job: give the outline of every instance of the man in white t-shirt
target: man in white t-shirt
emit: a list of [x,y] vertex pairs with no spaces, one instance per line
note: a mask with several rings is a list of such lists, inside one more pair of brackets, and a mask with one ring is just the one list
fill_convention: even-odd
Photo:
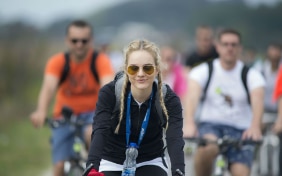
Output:
[[[244,86],[242,79],[242,71],[244,64],[240,61],[238,57],[241,51],[241,37],[240,33],[232,29],[225,29],[220,32],[217,40],[216,47],[219,57],[212,62],[212,72],[208,86],[205,94],[205,98],[201,103],[201,110],[196,125],[195,118],[195,112],[200,102],[201,96],[209,79],[209,68],[207,63],[204,63],[190,71],[188,87],[189,92],[186,101],[186,107],[184,137],[191,137],[198,136],[213,140],[226,136],[237,139],[246,139],[259,140],[261,137],[261,120],[263,112],[263,107],[264,87],[265,83],[264,79],[260,73],[254,69],[250,68],[247,73],[246,78],[246,86]],[[227,150],[226,155],[230,164],[230,171],[233,176],[246,176],[250,174],[250,169],[253,158],[254,147],[243,147],[238,150],[232,147]],[[213,163],[219,151],[219,147],[209,143],[209,145],[199,147],[195,156],[195,170],[196,176],[202,176],[211,175]],[[248,100],[248,94],[246,90],[248,88],[250,103]]]

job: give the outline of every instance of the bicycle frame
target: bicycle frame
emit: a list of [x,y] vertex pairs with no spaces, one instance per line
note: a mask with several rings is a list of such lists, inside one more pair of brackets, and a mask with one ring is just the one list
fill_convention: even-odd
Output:
[[80,130],[79,130],[84,124],[84,122],[77,120],[77,117],[73,114],[71,109],[63,107],[62,112],[64,118],[60,120],[55,120],[47,118],[46,123],[52,128],[57,128],[61,125],[63,124],[67,124],[71,125],[72,128],[74,128],[74,143],[72,147],[73,150],[75,154],[75,156],[64,162],[64,169],[65,175],[69,176],[73,176],[78,175],[74,173],[77,173],[82,174],[85,168],[86,162],[86,156],[87,155],[83,156],[83,149],[85,149],[85,143],[81,137]]
[[85,149],[85,144],[81,138],[80,135],[81,137],[79,130],[78,130],[81,126],[82,124],[77,123],[76,119],[78,118],[74,116],[72,117],[71,118],[71,122],[73,118],[73,122],[70,124],[75,128],[74,141],[73,145],[72,147],[75,154],[75,156],[74,157],[69,159],[70,160],[64,163],[66,164],[69,162],[70,166],[68,170],[66,168],[65,171],[66,175],[75,175],[73,174],[69,174],[72,172],[79,172],[79,171],[71,171],[75,168],[76,168],[81,171],[80,172],[80,176],[83,171],[84,171],[86,162],[86,158],[82,156],[83,149]]
[[212,175],[217,176],[223,176],[225,171],[227,170],[226,160],[224,156],[222,154],[218,154],[215,160],[214,167],[214,172],[213,170],[214,174]]
[[268,123],[270,124],[266,124],[265,129],[266,131],[264,135],[264,139],[262,144],[259,150],[259,173],[261,176],[265,176],[269,175],[278,176],[279,174],[279,158],[280,146],[280,142],[278,136],[274,134],[271,130],[273,123]]

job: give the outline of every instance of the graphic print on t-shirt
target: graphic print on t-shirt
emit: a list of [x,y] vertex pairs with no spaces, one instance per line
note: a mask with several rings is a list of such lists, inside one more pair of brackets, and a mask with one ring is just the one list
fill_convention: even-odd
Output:
[[93,79],[91,78],[89,78],[89,74],[84,73],[86,72],[81,72],[78,74],[74,74],[70,75],[70,77],[66,82],[67,85],[68,83],[68,86],[65,86],[63,90],[64,94],[68,96],[83,95],[87,95],[92,94],[97,92],[97,90],[93,87],[91,87],[88,85],[89,79]]
[[220,87],[217,87],[215,91],[216,93],[217,94],[223,97],[226,104],[227,103],[231,108],[233,105],[233,101],[231,96],[226,93],[224,93]]

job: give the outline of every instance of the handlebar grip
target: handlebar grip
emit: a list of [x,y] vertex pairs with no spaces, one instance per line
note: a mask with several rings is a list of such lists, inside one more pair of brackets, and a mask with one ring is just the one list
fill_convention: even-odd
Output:
[[51,126],[52,128],[52,119],[48,118],[46,118],[44,123],[47,125]]
[[248,144],[261,145],[263,142],[263,140],[259,140],[255,141],[251,140],[244,140],[243,139],[242,144]]
[[45,124],[49,125],[51,128],[55,128],[59,127],[60,123],[59,121],[48,118],[45,119]]
[[91,169],[93,168],[94,164],[90,163],[86,168],[85,171],[84,171],[82,176],[87,176]]
[[196,137],[183,137],[184,140],[193,141],[198,141],[200,139]]
[[207,139],[196,137],[185,137],[184,139],[189,141],[194,142],[201,146],[205,146],[209,143],[215,143],[212,141],[208,141]]

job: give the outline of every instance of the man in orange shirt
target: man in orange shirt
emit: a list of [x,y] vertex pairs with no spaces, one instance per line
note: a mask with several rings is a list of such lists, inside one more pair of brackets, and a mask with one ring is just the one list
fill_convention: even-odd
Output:
[[[98,92],[101,87],[112,80],[114,75],[114,72],[109,59],[105,54],[99,53],[93,62],[94,52],[92,45],[92,27],[85,21],[78,20],[70,23],[68,27],[65,41],[68,48],[68,57],[63,53],[56,54],[48,60],[46,67],[42,86],[40,91],[37,108],[30,116],[31,121],[36,128],[43,126],[48,111],[49,105],[56,91],[56,96],[53,114],[54,118],[58,119],[62,118],[61,109],[65,106],[70,107],[73,111],[75,115],[87,124],[83,129],[85,142],[89,146],[92,130],[92,123],[96,106],[96,102],[98,98]],[[71,157],[72,153],[72,149],[73,137],[71,140],[68,136],[74,136],[74,130],[64,125],[58,128],[52,130],[52,158],[54,166],[54,176],[64,176],[64,161]],[[66,74],[62,76],[67,63],[69,68]],[[93,74],[93,69],[95,69],[98,79]],[[91,68],[91,64],[96,66]],[[69,60],[67,61],[66,56]]]

